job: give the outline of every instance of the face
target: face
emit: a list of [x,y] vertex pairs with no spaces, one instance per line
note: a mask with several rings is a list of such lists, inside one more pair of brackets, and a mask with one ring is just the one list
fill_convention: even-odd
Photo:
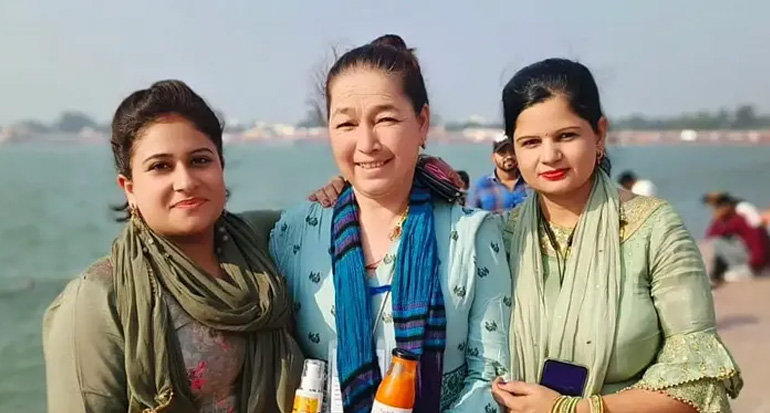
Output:
[[584,188],[591,183],[591,178],[597,164],[598,154],[603,153],[607,126],[607,121],[603,117],[599,122],[598,131],[594,131],[590,124],[572,111],[567,100],[559,95],[523,110],[517,119],[514,135],[514,146],[520,173],[528,184],[537,191],[544,194],[563,196]]
[[517,164],[514,150],[512,145],[506,145],[493,153],[492,158],[495,165],[497,169],[507,172],[512,172],[516,170]]
[[621,185],[623,188],[629,191],[633,188],[634,181],[629,180],[625,180]]
[[223,170],[216,147],[209,137],[196,129],[192,123],[181,117],[171,116],[160,119],[144,129],[133,145],[131,163],[131,179],[119,174],[118,183],[123,189],[130,204],[135,205],[148,226],[161,235],[169,237],[181,237],[198,235],[210,230],[223,211],[226,198]]
[[712,208],[714,216],[716,219],[725,219],[731,215],[734,209],[731,205],[716,205],[712,207]]
[[426,140],[429,124],[429,110],[426,105],[419,114],[415,113],[410,100],[403,92],[399,79],[376,69],[361,67],[342,73],[334,79],[329,89],[330,103],[329,133],[335,161],[341,173],[353,186],[357,195],[375,199],[381,199],[406,194],[411,186],[419,150]]

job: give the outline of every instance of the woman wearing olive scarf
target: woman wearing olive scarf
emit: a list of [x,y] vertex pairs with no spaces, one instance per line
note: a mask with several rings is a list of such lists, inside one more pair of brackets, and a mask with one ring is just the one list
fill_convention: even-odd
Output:
[[226,196],[223,175],[221,126],[213,112],[201,98],[180,81],[163,81],[129,95],[118,108],[113,121],[112,147],[119,175],[117,180],[127,196],[130,218],[113,244],[111,255],[97,262],[66,287],[47,312],[43,321],[49,412],[228,412],[289,412],[301,371],[302,355],[287,329],[291,316],[291,306],[284,280],[278,275],[260,235],[242,219],[224,211]]

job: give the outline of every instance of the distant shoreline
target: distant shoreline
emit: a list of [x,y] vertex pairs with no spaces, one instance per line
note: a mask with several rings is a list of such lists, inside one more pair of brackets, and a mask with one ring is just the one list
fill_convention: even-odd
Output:
[[[717,130],[711,131],[672,130],[668,131],[611,131],[606,139],[611,146],[692,145],[766,146],[770,144],[770,130]],[[298,128],[290,133],[278,134],[267,131],[263,133],[223,133],[224,143],[230,145],[251,144],[288,145],[307,143],[326,143],[328,139],[325,128]],[[108,134],[91,130],[85,130],[79,133],[14,134],[0,133],[0,146],[20,144],[100,144],[109,142]],[[470,129],[454,132],[449,132],[436,127],[429,133],[430,141],[434,143],[463,144],[489,144],[503,132],[496,129]]]

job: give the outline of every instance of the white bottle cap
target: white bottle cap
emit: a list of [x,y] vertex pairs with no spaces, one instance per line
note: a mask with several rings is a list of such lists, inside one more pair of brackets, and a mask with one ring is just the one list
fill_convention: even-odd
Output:
[[305,359],[300,388],[304,390],[323,392],[326,373],[326,364],[323,360],[309,359]]

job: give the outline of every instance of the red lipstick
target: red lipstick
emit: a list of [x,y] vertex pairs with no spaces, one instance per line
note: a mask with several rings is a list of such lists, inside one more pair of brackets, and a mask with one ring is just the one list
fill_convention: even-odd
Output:
[[561,180],[565,178],[569,169],[570,168],[562,168],[564,169],[559,169],[545,172],[538,174],[549,181],[557,181]]

